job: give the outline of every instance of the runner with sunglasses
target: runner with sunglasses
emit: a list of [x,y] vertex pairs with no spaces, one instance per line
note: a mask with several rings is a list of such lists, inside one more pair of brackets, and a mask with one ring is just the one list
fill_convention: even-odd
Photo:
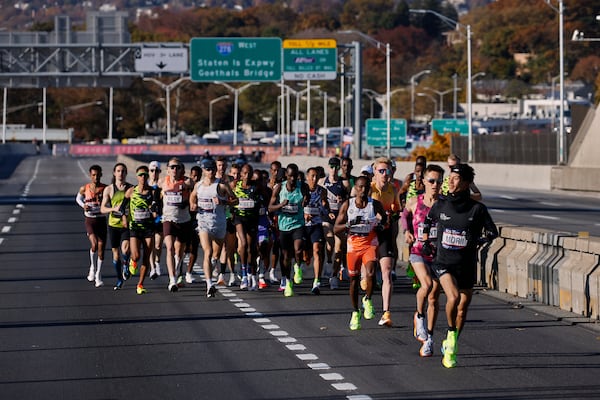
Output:
[[[162,210],[162,199],[159,199],[159,203],[157,205],[157,214],[154,225],[154,245],[150,259],[150,278],[153,280],[157,278],[161,275],[160,260],[162,251],[163,239]],[[162,184],[160,177],[161,169],[161,164],[157,161],[151,161],[148,166],[149,173],[148,184],[154,190],[160,192]]]
[[[431,164],[426,167],[423,180],[425,188],[425,193],[409,199],[402,213],[402,227],[405,241],[410,247],[410,253],[409,260],[415,273],[420,282],[420,286],[416,293],[416,310],[414,316],[414,328],[413,333],[416,339],[423,344],[420,349],[421,358],[433,355],[433,331],[438,313],[439,282],[431,277],[433,273],[431,269],[433,258],[432,254],[427,255],[423,254],[423,225],[428,212],[437,200],[443,179],[444,170],[440,166]],[[432,227],[429,236],[434,243],[436,238],[435,227]]]
[[378,249],[378,256],[382,279],[382,298],[383,314],[379,322],[379,326],[392,326],[392,322],[390,310],[390,306],[393,288],[392,279],[392,272],[398,252],[397,250],[396,239],[398,231],[397,226],[400,210],[401,210],[399,196],[391,181],[392,177],[391,162],[388,158],[381,157],[376,159],[373,165],[374,175],[371,185],[371,195],[373,199],[377,200],[382,204],[387,216],[387,222],[384,230],[378,233],[379,244]]

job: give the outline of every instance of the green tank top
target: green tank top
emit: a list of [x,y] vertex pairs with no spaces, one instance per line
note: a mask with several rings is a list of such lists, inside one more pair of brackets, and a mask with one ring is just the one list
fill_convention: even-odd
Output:
[[[113,195],[110,200],[111,207],[120,207],[123,202],[125,197],[125,193],[130,186],[129,184],[126,184],[124,190],[118,190],[113,183]],[[119,228],[127,228],[123,223],[122,218],[122,212],[111,212],[109,215],[108,224],[110,227]]]
[[141,194],[136,186],[133,191],[130,201],[129,230],[141,231],[151,229],[154,224],[154,219],[150,210],[153,199],[153,193],[151,189],[147,194]]
[[288,192],[285,180],[282,184],[282,188],[279,194],[279,201],[281,204],[284,200],[288,199],[288,204],[281,209],[278,218],[279,231],[290,231],[304,226],[304,210],[302,205],[303,199],[300,182],[297,183],[296,187],[292,192]]

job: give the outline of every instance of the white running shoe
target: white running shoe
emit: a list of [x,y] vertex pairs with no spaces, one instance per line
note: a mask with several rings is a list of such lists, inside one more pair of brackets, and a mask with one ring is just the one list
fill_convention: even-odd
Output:
[[418,314],[416,311],[414,314],[414,327],[413,332],[414,336],[419,342],[424,343],[426,342],[429,336],[425,324],[426,326],[426,321],[424,317],[420,318],[419,319]]
[[160,263],[159,262],[155,262],[155,272],[157,277],[161,275]]
[[246,276],[245,275],[242,279],[240,286],[240,290],[241,289],[243,290],[248,288],[248,277]]
[[191,273],[187,272],[185,276],[185,279],[186,283],[190,284],[194,283],[195,280]]
[[275,284],[279,282],[279,278],[278,280],[275,273],[275,268],[271,268],[269,274],[269,279],[272,284]]
[[259,290],[258,289],[258,285],[256,275],[250,275],[250,285],[248,289],[248,290],[253,291]]
[[90,282],[94,282],[95,280],[95,276],[94,267],[92,266],[90,266],[89,271],[87,278],[88,281]]
[[102,280],[100,272],[99,272],[95,274],[95,287],[97,288],[103,286],[104,284]]
[[230,275],[228,285],[230,287],[235,286],[236,282],[236,277],[235,273],[230,273]]
[[428,337],[425,342],[424,341],[420,349],[420,356],[423,357],[429,357],[433,355],[433,348],[434,344],[433,341],[432,336],[428,335]]

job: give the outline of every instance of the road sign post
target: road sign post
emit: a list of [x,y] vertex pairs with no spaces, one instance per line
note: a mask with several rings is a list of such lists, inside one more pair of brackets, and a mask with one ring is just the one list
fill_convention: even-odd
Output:
[[258,82],[277,81],[281,80],[282,69],[281,38],[192,38],[190,42],[190,79],[195,82],[211,82],[215,81],[234,82]]
[[305,40],[293,39],[283,40],[283,56],[284,70],[283,74],[285,80],[300,80],[304,81],[313,80],[335,80],[337,76],[337,45],[335,40],[331,39],[311,39]]
[[[377,147],[387,147],[387,119],[367,119],[366,122],[367,145]],[[405,119],[391,119],[390,122],[390,147],[406,147],[407,123]]]

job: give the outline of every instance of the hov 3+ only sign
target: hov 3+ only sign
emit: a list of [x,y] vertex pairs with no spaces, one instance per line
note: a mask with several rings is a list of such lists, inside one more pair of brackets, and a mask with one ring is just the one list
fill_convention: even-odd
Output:
[[244,82],[277,81],[281,80],[282,65],[281,48],[281,38],[193,38],[190,42],[190,79],[195,82],[210,82],[217,81]]
[[335,40],[331,39],[315,39],[303,40],[292,39],[283,41],[284,77],[285,80],[335,80],[337,75],[336,71],[337,67],[337,45]]
[[135,69],[137,72],[158,73],[183,73],[188,71],[188,50],[184,47],[142,47],[135,50]]

